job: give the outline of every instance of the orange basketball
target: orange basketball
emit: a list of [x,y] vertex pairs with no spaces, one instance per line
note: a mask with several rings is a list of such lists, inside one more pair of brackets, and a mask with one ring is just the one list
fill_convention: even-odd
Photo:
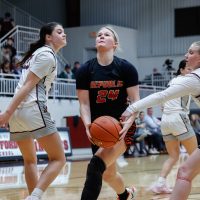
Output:
[[119,140],[119,133],[122,128],[119,121],[114,118],[110,116],[101,116],[94,120],[90,127],[90,132],[92,139],[92,140],[96,145],[100,147],[107,148],[111,147],[116,144]]

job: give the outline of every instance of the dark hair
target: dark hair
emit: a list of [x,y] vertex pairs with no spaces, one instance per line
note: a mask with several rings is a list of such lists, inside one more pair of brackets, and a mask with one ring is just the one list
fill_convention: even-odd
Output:
[[144,111],[140,111],[139,114],[140,115],[144,113]]
[[3,15],[7,18],[11,17],[11,14],[8,12],[7,12]]
[[183,61],[180,61],[177,72],[176,71],[176,76],[180,75],[181,73],[181,69],[185,69],[186,65],[186,60],[181,60]]
[[75,65],[80,64],[80,62],[79,61],[75,61],[74,64]]
[[50,22],[45,25],[40,29],[39,40],[34,43],[31,43],[30,46],[29,50],[26,52],[24,58],[17,64],[22,66],[26,61],[32,54],[35,51],[39,48],[43,46],[44,46],[46,41],[45,40],[46,35],[51,35],[54,29],[57,25],[61,25],[59,23],[55,22]]

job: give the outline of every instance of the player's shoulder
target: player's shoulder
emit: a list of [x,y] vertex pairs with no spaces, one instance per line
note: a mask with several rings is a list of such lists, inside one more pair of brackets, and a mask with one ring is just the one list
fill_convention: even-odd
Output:
[[78,70],[79,71],[89,71],[87,70],[92,71],[92,69],[97,63],[97,58],[92,58],[94,59],[91,59],[87,61],[83,64],[81,66]]
[[48,60],[54,62],[56,62],[56,56],[53,50],[52,48],[51,50],[51,48],[47,46],[44,46],[39,48],[34,52],[34,56],[38,58],[37,59],[39,58],[41,60]]
[[193,71],[189,74],[187,74],[188,78],[190,75],[195,76],[199,79],[200,79],[200,68],[197,69]]
[[134,65],[130,63],[130,62],[125,59],[115,56],[114,57],[114,63],[118,65],[123,67],[124,68],[134,68],[135,69]]
[[39,55],[44,55],[52,57],[56,57],[55,53],[52,48],[51,48],[47,46],[43,46],[39,48],[33,53]]

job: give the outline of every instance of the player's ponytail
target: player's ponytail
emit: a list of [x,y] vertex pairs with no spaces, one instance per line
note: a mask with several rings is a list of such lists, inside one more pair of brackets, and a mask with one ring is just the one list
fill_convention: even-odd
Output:
[[176,71],[176,76],[180,75],[181,73],[181,68],[182,70],[185,69],[186,65],[186,60],[181,60],[183,61],[180,61],[177,72]]

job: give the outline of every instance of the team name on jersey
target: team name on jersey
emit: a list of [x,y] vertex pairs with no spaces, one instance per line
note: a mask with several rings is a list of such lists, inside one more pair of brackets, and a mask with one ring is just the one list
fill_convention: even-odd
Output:
[[114,80],[111,80],[107,81],[91,81],[90,86],[90,88],[114,88],[123,87],[123,81],[117,80],[119,81]]

